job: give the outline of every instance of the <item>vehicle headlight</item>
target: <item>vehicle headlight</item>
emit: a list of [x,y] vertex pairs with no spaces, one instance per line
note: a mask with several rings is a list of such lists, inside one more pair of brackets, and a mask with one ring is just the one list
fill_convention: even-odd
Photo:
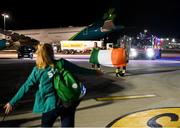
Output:
[[137,56],[137,52],[136,49],[132,48],[130,50],[130,56],[132,57],[136,57]]
[[146,56],[150,58],[154,57],[155,52],[154,51],[152,48],[148,48],[146,51]]

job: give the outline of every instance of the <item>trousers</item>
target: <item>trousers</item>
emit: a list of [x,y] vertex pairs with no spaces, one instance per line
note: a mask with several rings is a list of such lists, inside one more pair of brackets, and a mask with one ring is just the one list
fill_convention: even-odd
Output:
[[75,118],[75,114],[76,108],[78,106],[72,106],[67,108],[61,105],[62,106],[59,106],[56,108],[48,112],[42,114],[41,125],[43,127],[52,127],[57,118],[60,117],[60,121],[61,127],[74,127],[75,123],[74,124],[75,120],[74,122]]

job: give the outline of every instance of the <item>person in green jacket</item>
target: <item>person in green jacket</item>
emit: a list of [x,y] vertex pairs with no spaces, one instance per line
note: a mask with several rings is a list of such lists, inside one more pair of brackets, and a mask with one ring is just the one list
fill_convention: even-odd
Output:
[[52,127],[57,117],[61,116],[61,126],[64,127],[74,127],[74,122],[76,107],[78,106],[79,102],[67,108],[63,106],[56,93],[53,83],[53,76],[55,73],[55,62],[60,61],[63,67],[63,68],[67,69],[72,72],[84,75],[94,74],[98,73],[94,70],[88,69],[81,67],[78,66],[62,58],[60,60],[56,60],[54,59],[54,55],[52,47],[50,44],[44,43],[46,44],[39,44],[36,53],[37,53],[36,64],[28,78],[25,82],[20,88],[16,94],[9,102],[5,104],[4,109],[5,107],[5,114],[9,114],[13,110],[13,106],[28,92],[31,87],[36,86],[35,100],[33,108],[33,112],[36,113],[42,113],[42,117],[41,122],[42,127]]
[[[101,65],[99,64],[93,64],[91,65],[93,69],[96,69],[97,66],[97,70],[101,70]],[[93,50],[100,50],[100,46],[99,48],[97,42],[94,42],[94,45]]]

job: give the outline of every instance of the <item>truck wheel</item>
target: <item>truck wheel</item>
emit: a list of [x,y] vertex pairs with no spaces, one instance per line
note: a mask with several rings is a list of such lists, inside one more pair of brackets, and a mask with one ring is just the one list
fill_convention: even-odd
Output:
[[63,50],[63,52],[61,53],[65,54],[69,54],[69,51],[67,50]]
[[75,54],[75,51],[74,50],[70,50],[69,53],[71,54]]

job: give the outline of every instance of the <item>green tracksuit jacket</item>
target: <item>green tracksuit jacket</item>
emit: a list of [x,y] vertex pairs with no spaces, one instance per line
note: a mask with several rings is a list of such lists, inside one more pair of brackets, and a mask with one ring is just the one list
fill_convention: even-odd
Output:
[[[27,93],[32,86],[36,86],[35,99],[33,110],[34,113],[44,113],[49,111],[53,109],[57,106],[57,97],[53,84],[53,75],[55,72],[54,68],[52,68],[49,66],[48,66],[44,69],[39,69],[35,66],[32,71],[28,78],[25,82],[20,88],[16,94],[10,101],[9,103],[13,106]],[[91,75],[96,74],[96,71],[94,70],[88,69],[81,67],[78,66],[64,59],[61,59],[59,60],[64,68],[69,70],[77,74],[86,75]]]

